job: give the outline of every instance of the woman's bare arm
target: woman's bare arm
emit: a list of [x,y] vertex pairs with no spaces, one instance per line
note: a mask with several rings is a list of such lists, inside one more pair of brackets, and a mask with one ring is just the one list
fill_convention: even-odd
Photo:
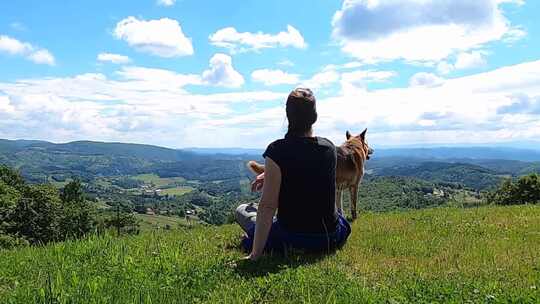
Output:
[[281,182],[281,172],[279,167],[271,158],[267,157],[265,159],[265,175],[261,200],[258,207],[254,240],[252,251],[248,258],[253,260],[257,259],[262,253],[266,244],[272,223],[274,214],[277,209]]

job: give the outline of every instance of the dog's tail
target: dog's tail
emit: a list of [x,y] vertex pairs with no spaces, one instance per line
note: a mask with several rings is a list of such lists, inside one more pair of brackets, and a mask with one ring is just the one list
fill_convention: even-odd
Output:
[[257,161],[250,161],[247,163],[247,167],[253,172],[258,175],[264,173],[265,169],[265,166],[256,162]]

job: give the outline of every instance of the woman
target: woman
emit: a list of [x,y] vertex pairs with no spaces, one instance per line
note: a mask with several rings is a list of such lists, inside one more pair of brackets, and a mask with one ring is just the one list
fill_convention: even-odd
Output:
[[329,251],[344,244],[351,231],[350,226],[344,218],[336,212],[335,203],[336,148],[328,139],[313,136],[312,125],[317,121],[316,100],[310,89],[297,88],[291,92],[286,103],[286,113],[289,125],[285,138],[272,142],[263,154],[265,161],[265,173],[261,174],[252,185],[252,190],[262,189],[262,196],[259,204],[241,204],[236,211],[236,220],[247,234],[241,243],[250,253],[246,259],[257,260],[265,250],[285,250],[289,248],[296,248],[320,252]]

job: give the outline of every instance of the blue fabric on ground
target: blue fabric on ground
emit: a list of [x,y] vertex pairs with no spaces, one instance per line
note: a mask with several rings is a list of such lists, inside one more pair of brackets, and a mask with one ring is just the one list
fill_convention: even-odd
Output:
[[[329,251],[335,249],[344,245],[351,232],[350,224],[347,221],[342,215],[339,215],[338,220],[338,224],[335,232],[327,234],[311,234],[287,232],[280,226],[278,221],[274,221],[271,228],[265,248],[265,251],[281,251],[292,248],[318,252]],[[242,247],[248,252],[252,250],[255,229],[255,225],[247,231],[247,237],[242,240]]]

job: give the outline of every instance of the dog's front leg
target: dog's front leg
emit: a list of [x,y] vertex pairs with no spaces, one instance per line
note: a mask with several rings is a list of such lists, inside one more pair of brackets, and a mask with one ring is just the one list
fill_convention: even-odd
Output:
[[337,190],[336,188],[336,193],[335,200],[336,210],[337,210],[339,214],[343,215],[342,202],[342,191],[339,187]]
[[358,186],[354,186],[350,188],[349,189],[350,193],[351,211],[351,215],[353,220],[355,220],[357,217],[357,204]]

